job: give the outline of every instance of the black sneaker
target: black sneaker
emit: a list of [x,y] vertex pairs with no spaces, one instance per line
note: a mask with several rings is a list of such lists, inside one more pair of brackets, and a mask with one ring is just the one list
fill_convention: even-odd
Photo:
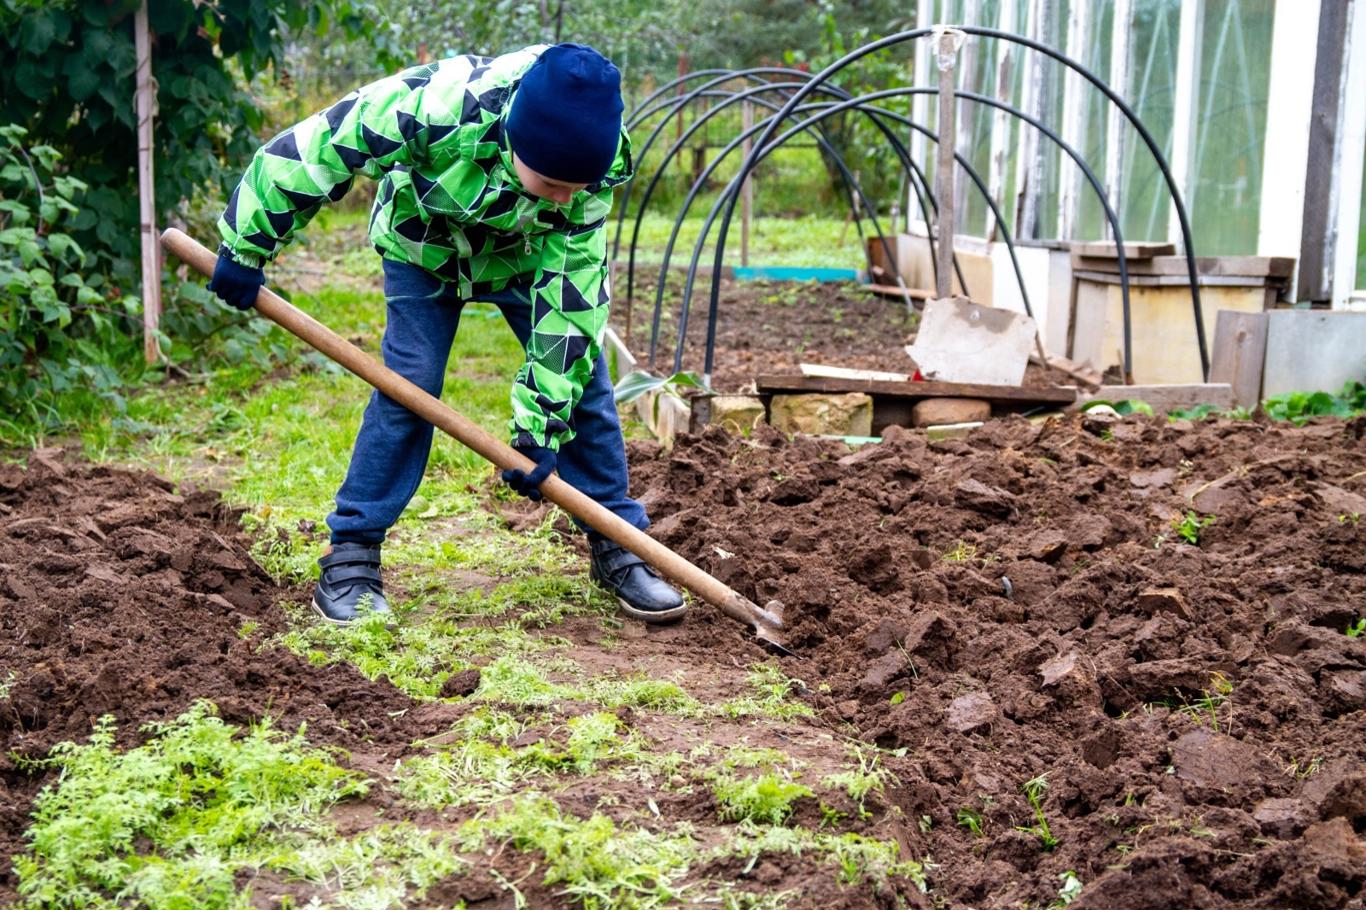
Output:
[[384,596],[380,571],[380,546],[349,542],[332,544],[331,551],[318,560],[322,572],[312,600],[313,609],[327,622],[340,625],[350,624],[365,608],[372,612],[388,612],[389,608]]
[[591,533],[591,578],[616,597],[623,613],[632,618],[651,624],[660,624],[678,621],[686,614],[687,607],[679,592],[659,577],[657,573],[637,556],[607,538]]

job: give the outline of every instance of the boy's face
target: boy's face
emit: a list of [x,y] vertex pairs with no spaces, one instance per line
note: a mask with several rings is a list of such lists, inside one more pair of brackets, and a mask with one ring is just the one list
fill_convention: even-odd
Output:
[[519,181],[528,192],[538,197],[560,204],[566,204],[570,202],[574,194],[585,189],[588,184],[573,184],[548,178],[531,169],[514,152],[513,159]]

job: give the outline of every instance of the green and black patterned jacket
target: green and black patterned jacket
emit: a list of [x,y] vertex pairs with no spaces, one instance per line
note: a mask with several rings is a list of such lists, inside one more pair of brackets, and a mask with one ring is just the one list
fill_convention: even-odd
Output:
[[218,223],[225,247],[242,264],[260,266],[278,253],[324,204],[342,198],[358,174],[381,180],[369,227],[370,240],[385,258],[419,266],[458,285],[462,300],[518,283],[531,283],[533,333],[513,387],[511,433],[514,444],[557,447],[574,436],[570,416],[592,374],[607,321],[609,298],[605,220],[612,203],[612,188],[632,178],[629,138],[623,129],[617,156],[607,177],[561,205],[529,195],[518,181],[504,131],[505,115],[522,76],[546,46],[536,46],[494,58],[463,56],[415,67],[363,87],[272,139],[256,155]]

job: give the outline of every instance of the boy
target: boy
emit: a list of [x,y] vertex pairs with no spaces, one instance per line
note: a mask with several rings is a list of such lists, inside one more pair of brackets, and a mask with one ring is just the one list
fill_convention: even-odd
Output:
[[[527,351],[512,388],[511,444],[538,465],[532,472],[503,471],[503,480],[521,494],[539,500],[539,486],[557,467],[564,479],[638,528],[649,524],[644,508],[628,496],[627,464],[610,379],[599,349],[610,306],[605,223],[614,187],[632,178],[629,138],[623,129],[619,70],[589,46],[536,46],[494,58],[463,56],[409,69],[361,88],[274,138],[258,151],[218,223],[223,242],[209,289],[238,309],[249,310],[264,279],[262,268],[324,204],[342,198],[358,173],[380,181],[368,235],[383,259],[388,316],[381,349],[385,364],[439,398],[462,306],[471,300],[495,303]],[[430,450],[433,427],[376,391],[366,409],[345,480],[328,519],[332,544],[323,558],[312,606],[326,622],[351,623],[364,597],[374,610],[387,610],[380,573],[382,540],[418,488]],[[681,596],[635,556],[588,528],[594,580],[616,596],[626,615],[651,623],[676,621],[686,610]]]

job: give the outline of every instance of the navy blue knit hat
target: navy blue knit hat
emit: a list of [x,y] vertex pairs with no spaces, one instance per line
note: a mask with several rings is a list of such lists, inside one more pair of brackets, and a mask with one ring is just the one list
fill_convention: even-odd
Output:
[[546,49],[523,77],[515,95],[506,125],[512,149],[527,166],[545,177],[569,183],[593,184],[602,180],[610,170],[617,151],[624,107],[620,91],[620,72],[611,62],[589,46],[565,43]]

